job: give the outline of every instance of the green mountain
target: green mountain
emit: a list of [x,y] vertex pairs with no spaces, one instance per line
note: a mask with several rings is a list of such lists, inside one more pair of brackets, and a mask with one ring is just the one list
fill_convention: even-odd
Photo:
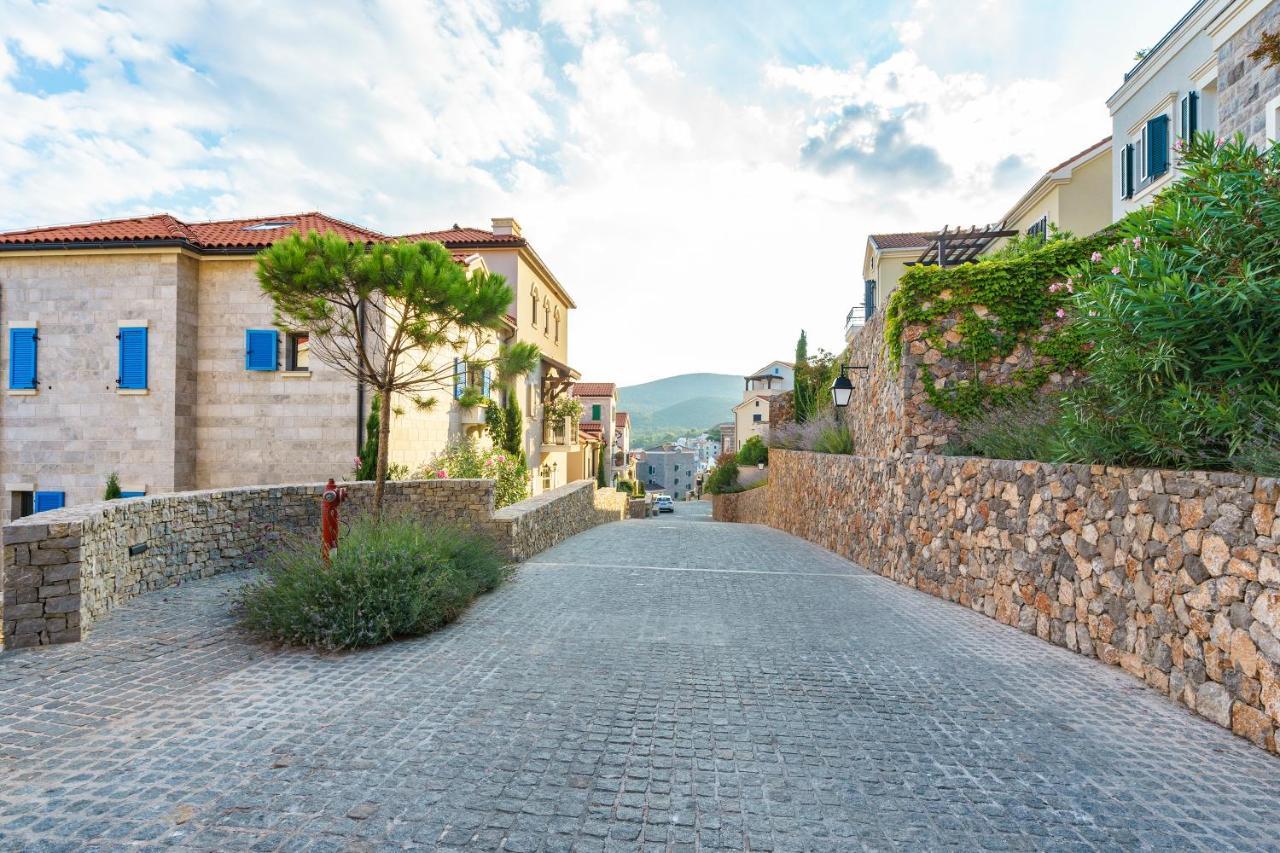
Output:
[[732,407],[742,400],[742,376],[708,373],[693,373],[669,377],[637,385],[619,388],[619,407],[631,415],[634,447],[644,445],[683,434],[705,431],[716,424],[729,420]]

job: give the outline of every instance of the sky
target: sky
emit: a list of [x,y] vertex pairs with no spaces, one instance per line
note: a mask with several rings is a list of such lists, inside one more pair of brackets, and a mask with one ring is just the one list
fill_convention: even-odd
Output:
[[845,313],[862,298],[861,268],[867,233],[996,222],[1043,171],[1111,133],[1106,103],[1140,48],[1150,47],[1184,12],[1190,0],[796,0],[397,0],[185,2],[181,0],[0,0],[0,230],[167,211],[189,221],[318,210],[393,235],[512,216],[578,305],[569,320],[570,363],[589,381],[639,382],[685,372],[747,373],[776,358],[790,359],[801,328],[813,348],[841,349]]

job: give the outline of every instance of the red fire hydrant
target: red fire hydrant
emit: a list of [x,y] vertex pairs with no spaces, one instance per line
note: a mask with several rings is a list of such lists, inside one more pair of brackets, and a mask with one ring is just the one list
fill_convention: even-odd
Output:
[[324,560],[328,563],[330,551],[337,548],[339,532],[339,507],[347,499],[347,488],[338,486],[331,477],[326,483],[322,497],[322,553]]

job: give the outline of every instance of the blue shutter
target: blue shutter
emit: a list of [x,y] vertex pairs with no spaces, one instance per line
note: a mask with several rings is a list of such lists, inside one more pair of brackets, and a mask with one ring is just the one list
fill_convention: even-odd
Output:
[[1189,131],[1188,140],[1189,142],[1197,131],[1198,133],[1198,109],[1199,95],[1197,91],[1193,91],[1188,94],[1188,129]]
[[1133,197],[1135,189],[1135,150],[1133,144],[1125,144],[1121,164],[1121,190],[1122,198],[1128,199]]
[[875,300],[876,280],[864,280],[864,316],[868,321],[875,312]]
[[482,394],[486,399],[490,397],[491,387],[491,373],[489,368],[485,368],[483,371],[483,381]]
[[245,369],[251,371],[276,371],[278,367],[278,334],[276,330],[258,330],[248,329],[245,334]]
[[147,339],[148,329],[144,327],[134,327],[132,328],[120,328],[118,333],[119,345],[119,359],[118,386],[124,389],[147,389]]
[[1169,116],[1165,114],[1156,117],[1147,122],[1147,171],[1150,178],[1158,177],[1167,171],[1169,163]]
[[64,507],[65,503],[65,493],[61,492],[45,491],[38,491],[34,493],[33,506],[33,510],[37,513]]
[[10,333],[9,389],[35,389],[37,381],[37,330],[33,328],[11,328]]
[[141,497],[145,496],[145,491],[122,491],[120,495],[121,499]]
[[454,387],[453,392],[455,400],[462,397],[465,383],[465,374],[466,370],[465,363],[455,357],[454,364]]

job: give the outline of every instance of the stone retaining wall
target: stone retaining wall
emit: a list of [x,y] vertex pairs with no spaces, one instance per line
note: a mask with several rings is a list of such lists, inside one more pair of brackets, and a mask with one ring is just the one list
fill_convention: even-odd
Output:
[[712,519],[718,521],[757,524],[769,524],[768,505],[769,491],[767,485],[740,492],[720,494],[712,496]]
[[493,516],[493,523],[505,526],[497,532],[511,559],[515,561],[523,561],[599,523],[601,519],[595,504],[596,487],[594,480],[581,480],[545,492],[497,511]]
[[608,487],[596,489],[594,501],[598,516],[598,523],[608,523],[625,519],[629,517],[629,508],[630,494],[626,492],[620,492],[613,488]]
[[[75,506],[18,519],[2,528],[3,562],[0,567],[3,595],[2,621],[5,648],[77,641],[91,624],[119,604],[142,593],[182,582],[255,565],[285,534],[319,538],[321,483],[208,490]],[[521,560],[598,522],[591,480],[574,483],[494,512],[494,481],[449,479],[387,482],[384,503],[387,512],[407,514],[427,522],[457,523],[491,535],[510,559]],[[342,513],[347,519],[370,509],[373,483],[344,483],[350,495]]]
[[1176,472],[919,455],[890,460],[771,450],[770,485],[760,490],[715,498],[717,517],[762,522],[820,545],[896,581],[965,606],[1045,640],[1120,667],[1203,716],[1275,753],[1280,701],[1280,481],[1228,473]]

